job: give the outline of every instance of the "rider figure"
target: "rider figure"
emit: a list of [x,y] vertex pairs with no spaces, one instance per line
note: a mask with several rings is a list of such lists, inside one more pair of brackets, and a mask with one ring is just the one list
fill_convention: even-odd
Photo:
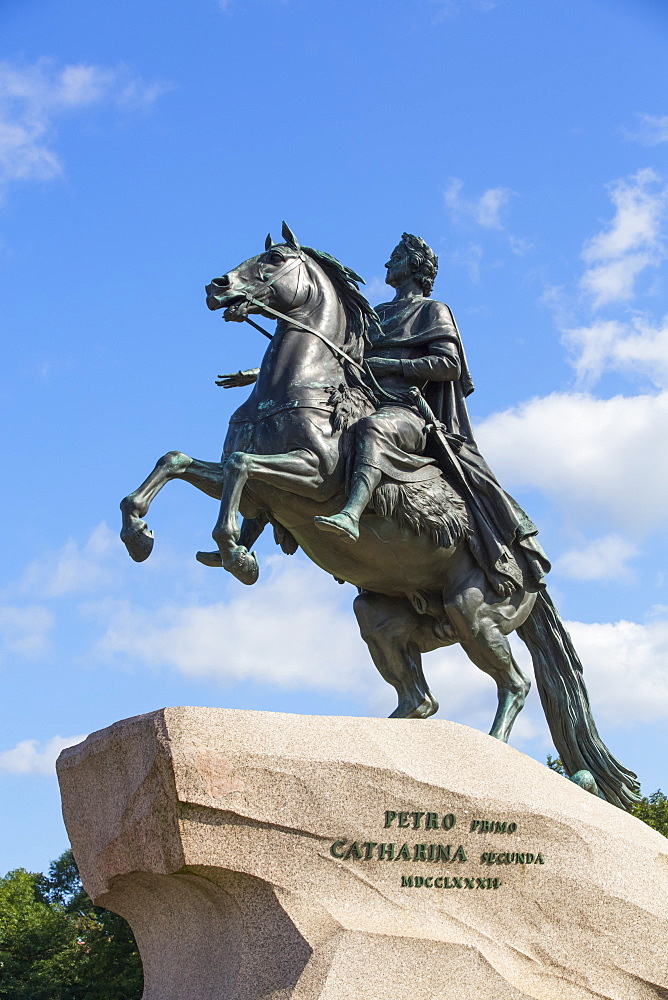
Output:
[[458,457],[454,460],[476,502],[468,511],[484,547],[479,560],[499,593],[507,592],[523,579],[517,558],[522,558],[536,583],[540,584],[550,564],[535,537],[537,529],[516,502],[503,490],[479,452],[473,435],[465,399],[474,390],[460,335],[449,307],[430,298],[439,260],[423,239],[405,233],[388,260],[386,282],[397,291],[393,300],[376,307],[381,326],[370,331],[371,344],[365,356],[381,390],[378,409],[356,423],[354,461],[347,502],[339,514],[315,518],[318,527],[353,543],[358,539],[360,518],[382,478],[401,483],[425,483],[440,476],[439,461],[425,452],[428,446],[427,423],[414,407],[409,391],[413,386],[420,388]]

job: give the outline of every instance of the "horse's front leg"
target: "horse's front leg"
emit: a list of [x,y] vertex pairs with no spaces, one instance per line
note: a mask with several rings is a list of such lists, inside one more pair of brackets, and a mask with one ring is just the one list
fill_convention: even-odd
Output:
[[243,489],[249,479],[257,480],[287,491],[307,496],[316,493],[322,482],[319,470],[320,463],[317,455],[305,449],[275,455],[258,455],[241,452],[233,452],[224,464],[222,472],[222,491],[219,517],[211,534],[219,549],[223,567],[248,586],[256,582],[259,572],[257,561],[254,553],[250,553],[245,545],[241,544],[238,514]]
[[166,483],[175,478],[183,479],[210,496],[220,499],[222,491],[222,467],[220,463],[204,462],[190,457],[178,451],[173,451],[168,453],[159,460],[151,473],[140,487],[121,501],[122,521],[121,538],[125,544],[131,557],[138,562],[147,559],[153,549],[154,537],[143,519],[153,499]]

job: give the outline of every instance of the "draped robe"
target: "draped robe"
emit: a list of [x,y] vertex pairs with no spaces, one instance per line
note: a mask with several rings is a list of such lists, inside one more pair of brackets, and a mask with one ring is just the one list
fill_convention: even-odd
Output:
[[[539,586],[551,566],[536,537],[537,528],[520,506],[501,486],[481,454],[474,437],[466,401],[474,388],[459,331],[448,306],[432,299],[415,297],[382,304],[376,307],[381,326],[371,329],[366,358],[389,358],[400,361],[402,371],[378,377],[380,387],[398,397],[399,402],[382,399],[379,410],[357,423],[356,463],[371,465],[381,470],[386,478],[400,482],[426,482],[437,477],[440,470],[457,491],[460,472],[476,501],[467,504],[472,525],[481,550],[480,561],[493,585],[505,577],[520,585],[524,579],[520,562]],[[412,386],[419,386],[448,439],[457,469],[435,442],[427,437],[425,420],[409,405],[407,390]]]

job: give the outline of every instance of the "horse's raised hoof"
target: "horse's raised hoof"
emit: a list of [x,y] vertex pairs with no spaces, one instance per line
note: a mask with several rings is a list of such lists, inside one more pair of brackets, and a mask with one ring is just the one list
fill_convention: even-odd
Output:
[[204,565],[209,567],[220,568],[222,567],[222,560],[219,550],[209,552],[199,551],[196,554],[197,561]]
[[345,512],[341,512],[330,517],[320,516],[314,517],[314,521],[317,527],[321,530],[330,532],[335,534],[345,541],[351,543],[357,542],[359,535],[359,529],[357,521],[350,515]]
[[129,554],[134,561],[139,562],[146,560],[150,555],[152,551],[154,543],[154,539],[153,532],[148,529],[145,521],[138,518],[133,517],[124,525],[121,531],[120,536],[127,549]]
[[245,585],[252,585],[257,582],[259,575],[259,568],[255,552],[250,553],[244,546],[237,546],[231,557],[223,562],[224,568]]

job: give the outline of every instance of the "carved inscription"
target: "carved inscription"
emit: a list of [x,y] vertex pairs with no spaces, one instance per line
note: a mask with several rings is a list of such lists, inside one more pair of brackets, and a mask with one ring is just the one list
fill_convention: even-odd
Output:
[[[330,847],[331,856],[342,862],[400,862],[459,865],[469,861],[465,845],[439,842],[403,843],[387,841],[380,842],[342,839],[333,842]],[[455,813],[448,812],[393,809],[384,812],[383,829],[418,830],[439,834],[443,831],[451,831],[458,824]],[[400,888],[469,889],[496,890],[503,884],[501,878],[457,875],[448,871],[446,875],[400,873]],[[539,851],[516,850],[512,851],[487,851],[480,854],[480,865],[545,865],[545,855]],[[512,819],[476,819],[470,821],[468,833],[512,836],[518,833],[518,824]]]

